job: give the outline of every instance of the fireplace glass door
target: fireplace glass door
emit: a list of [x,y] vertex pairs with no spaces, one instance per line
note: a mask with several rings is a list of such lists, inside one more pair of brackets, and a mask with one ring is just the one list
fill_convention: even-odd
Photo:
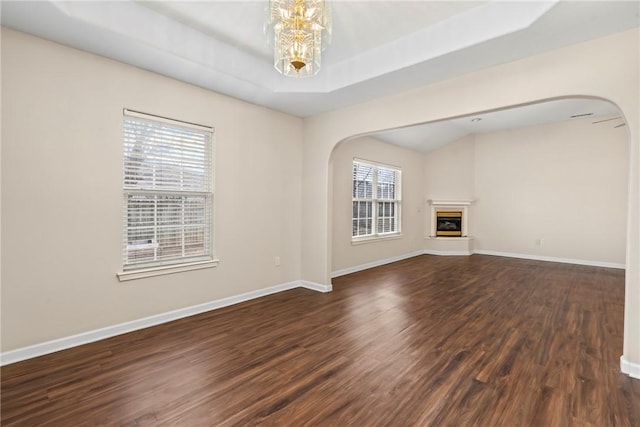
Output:
[[458,211],[450,212],[452,211],[438,211],[436,214],[436,236],[457,237],[462,237],[462,212]]

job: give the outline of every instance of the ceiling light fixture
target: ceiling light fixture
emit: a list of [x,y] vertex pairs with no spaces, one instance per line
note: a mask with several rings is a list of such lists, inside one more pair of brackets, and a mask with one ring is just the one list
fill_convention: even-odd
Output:
[[265,25],[268,41],[272,43],[274,48],[274,66],[282,75],[294,77],[308,77],[316,75],[321,67],[321,53],[331,42],[331,14],[329,2],[324,0],[270,0]]

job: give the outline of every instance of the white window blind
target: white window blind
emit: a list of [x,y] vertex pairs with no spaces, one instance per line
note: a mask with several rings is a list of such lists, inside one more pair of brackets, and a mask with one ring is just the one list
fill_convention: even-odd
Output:
[[400,232],[401,174],[400,169],[389,166],[371,163],[359,160],[353,160],[352,191],[353,212],[352,217],[352,239],[387,235]]
[[213,181],[213,129],[205,127],[125,110],[123,122],[124,150],[124,187],[123,219],[124,223],[123,262],[124,270],[179,264],[213,259],[212,239]]

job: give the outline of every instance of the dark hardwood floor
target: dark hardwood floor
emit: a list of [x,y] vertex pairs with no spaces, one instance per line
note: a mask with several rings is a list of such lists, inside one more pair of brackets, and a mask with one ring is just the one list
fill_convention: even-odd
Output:
[[438,257],[426,255],[334,279],[334,292],[327,294],[297,289],[8,366],[2,368],[2,426],[243,426],[247,425],[292,426],[640,426],[640,383],[619,373],[623,327],[624,271],[476,255],[469,257]]

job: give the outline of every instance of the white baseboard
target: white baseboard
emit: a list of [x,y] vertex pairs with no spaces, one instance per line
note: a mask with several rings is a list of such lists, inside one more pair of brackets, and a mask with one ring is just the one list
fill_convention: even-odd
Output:
[[636,379],[640,379],[640,364],[629,362],[623,354],[620,359],[620,366],[621,372],[631,377]]
[[332,286],[331,284],[327,285],[323,285],[313,282],[306,281],[302,280],[301,282],[300,280],[300,286],[308,289],[323,293],[332,292]]
[[[448,251],[425,249],[424,250],[413,252],[398,256],[375,261],[338,270],[331,273],[331,278],[335,278],[341,276],[391,263],[424,254],[442,256],[468,256],[474,254],[488,255],[515,258],[562,263],[575,264],[580,265],[621,269],[625,269],[625,264],[565,258],[515,253],[483,250],[466,250]],[[322,291],[316,288],[309,288],[316,290]]]
[[472,252],[476,254],[497,256],[515,258],[562,263],[609,268],[622,269],[626,268],[625,264],[618,263],[594,261],[546,256],[527,254],[513,253],[493,251],[481,250],[473,250]]
[[446,251],[436,250],[424,249],[423,254],[431,255],[446,256],[468,256],[470,255],[474,252],[469,250],[451,251]]
[[[301,280],[282,284],[213,301],[110,326],[54,340],[0,353],[0,367],[9,364],[93,342],[130,332],[232,305],[276,293],[300,287],[324,293],[332,291],[332,286]],[[625,269],[625,264],[581,260],[532,255],[481,250],[465,251],[446,251],[422,250],[331,272],[331,278],[337,277],[425,254],[448,256],[462,256],[474,253],[479,254],[555,262],[621,269]],[[621,371],[635,378],[640,378],[640,365],[626,361],[623,356],[621,360]]]
[[304,281],[295,281],[241,294],[168,312],[110,326],[66,337],[5,352],[0,354],[0,366],[6,365],[89,343],[168,322],[214,310],[247,301],[283,291],[301,287],[321,292],[331,292],[333,286]]
[[375,261],[359,265],[338,270],[331,273],[331,278],[335,278],[341,276],[368,269],[391,263],[421,255],[424,253],[422,250],[413,252],[393,257]]

